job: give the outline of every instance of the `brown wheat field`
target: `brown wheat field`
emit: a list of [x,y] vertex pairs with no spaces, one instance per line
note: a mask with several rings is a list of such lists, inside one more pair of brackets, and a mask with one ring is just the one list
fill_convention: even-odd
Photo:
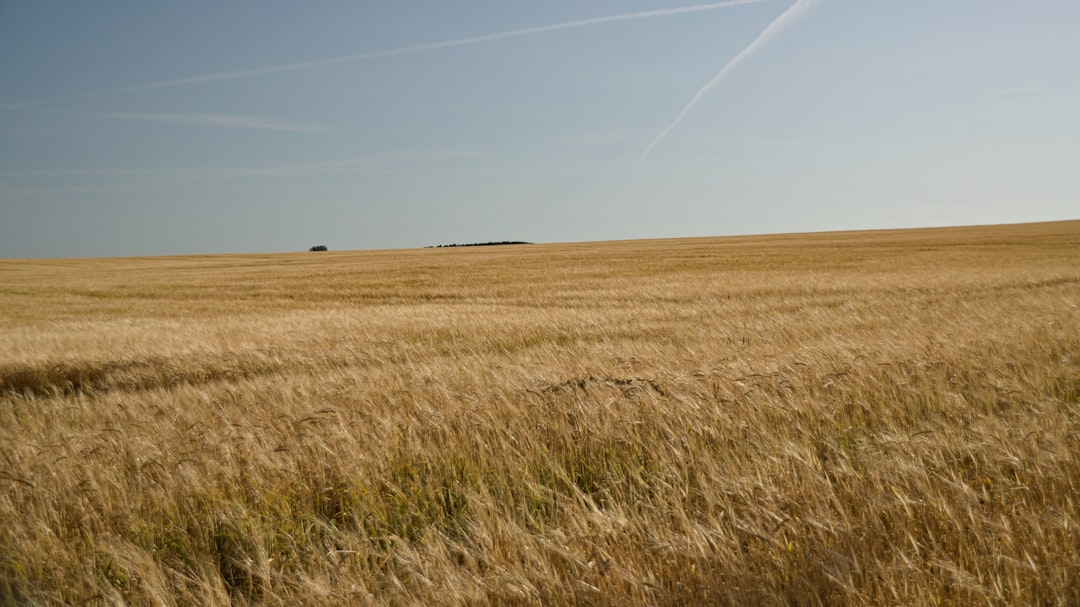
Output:
[[78,260],[0,260],[0,603],[23,605],[1080,605],[1080,221],[1008,226],[418,250]]

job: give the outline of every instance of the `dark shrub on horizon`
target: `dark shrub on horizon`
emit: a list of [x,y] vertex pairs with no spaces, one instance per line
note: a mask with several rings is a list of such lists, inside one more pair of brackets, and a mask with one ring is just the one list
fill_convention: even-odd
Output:
[[310,248],[309,251],[313,252],[320,251],[328,251],[328,250],[327,246],[323,245],[318,245]]
[[532,244],[534,243],[523,241],[497,241],[495,242],[469,243],[467,244],[451,244],[433,245],[424,248],[443,248],[464,247],[487,246]]

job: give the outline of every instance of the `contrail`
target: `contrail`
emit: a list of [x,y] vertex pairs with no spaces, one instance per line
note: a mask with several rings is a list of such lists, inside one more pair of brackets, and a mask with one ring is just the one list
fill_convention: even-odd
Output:
[[532,35],[559,30],[577,28],[614,22],[644,19],[690,13],[764,2],[769,0],[726,0],[716,2],[680,7],[599,17],[507,31],[439,42],[422,44],[311,61],[291,63],[252,69],[219,73],[147,83],[101,91],[2,105],[0,109],[18,109],[65,101],[105,96],[129,92],[251,77],[368,60],[399,55],[403,55]]
[[809,10],[819,0],[796,0],[791,6],[768,25],[754,40],[723,67],[712,79],[699,89],[690,101],[678,114],[673,121],[656,136],[644,149],[639,160],[644,159],[655,146],[667,135],[680,124],[685,117],[705,96],[712,89],[728,76],[739,64],[759,51],[784,28],[792,23]]

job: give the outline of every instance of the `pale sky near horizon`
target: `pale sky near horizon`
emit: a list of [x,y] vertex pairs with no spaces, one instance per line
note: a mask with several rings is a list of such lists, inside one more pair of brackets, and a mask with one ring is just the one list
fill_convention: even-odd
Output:
[[1080,218],[1080,3],[1075,0],[741,0],[726,2],[597,0],[526,2],[404,0],[363,2],[68,0],[0,0],[0,257],[70,257],[297,251],[322,243],[332,250],[397,248],[496,240],[551,242],[1022,222]]

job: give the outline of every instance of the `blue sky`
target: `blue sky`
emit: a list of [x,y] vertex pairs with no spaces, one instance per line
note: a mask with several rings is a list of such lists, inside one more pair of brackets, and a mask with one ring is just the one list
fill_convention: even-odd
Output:
[[528,2],[398,0],[382,2],[190,2],[0,0],[0,257],[64,257],[292,251],[323,243],[334,250],[392,248],[490,240],[571,241],[994,223],[1080,218],[1080,3],[1073,0],[745,0],[729,3],[609,0]]

